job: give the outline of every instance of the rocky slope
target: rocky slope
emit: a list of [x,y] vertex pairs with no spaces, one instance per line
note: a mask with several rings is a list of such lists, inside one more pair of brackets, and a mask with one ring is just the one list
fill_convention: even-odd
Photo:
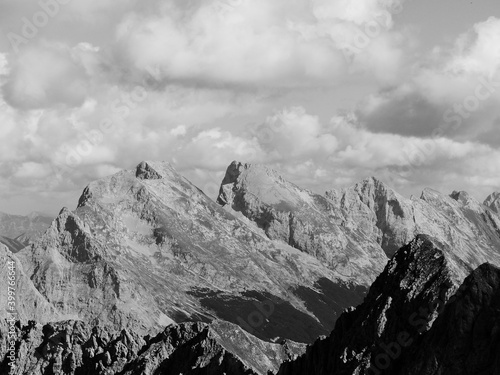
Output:
[[25,245],[27,245],[45,232],[54,218],[40,213],[34,212],[26,216],[12,215],[0,212],[0,236],[4,236],[17,241]]
[[331,199],[300,188],[284,179],[275,171],[264,166],[233,162],[228,168],[221,186],[218,203],[234,212],[240,213],[263,229],[269,238],[289,245],[315,257],[332,269],[344,275],[355,277],[369,285],[382,270],[387,260],[386,256],[380,246],[367,235],[363,229],[346,227],[343,214]]
[[280,240],[317,257],[334,269],[347,274],[365,273],[372,281],[376,278],[381,256],[385,254],[384,264],[397,250],[420,234],[427,234],[450,246],[474,267],[491,259],[491,249],[500,247],[500,218],[494,210],[496,200],[491,198],[483,205],[465,192],[454,192],[448,196],[431,189],[425,189],[419,198],[404,198],[376,178],[369,178],[347,189],[329,191],[323,196],[301,189],[285,180],[275,171],[265,166],[234,162],[228,167],[218,198],[219,204],[241,213],[264,229],[269,238]]
[[0,308],[0,321],[4,322],[6,318],[11,318],[10,312],[7,309],[9,278],[10,269],[8,267],[10,261],[16,276],[15,286],[11,286],[15,289],[15,308],[16,318],[26,322],[30,319],[38,321],[50,320],[55,321],[64,318],[64,315],[58,313],[57,308],[51,304],[33,284],[18,258],[4,245],[0,243],[0,263],[2,266],[0,269],[0,276],[3,286],[0,290],[0,301],[2,308]]
[[500,192],[495,192],[488,196],[484,202],[484,204],[497,213],[500,214]]
[[[125,328],[141,334],[154,334],[170,323],[191,320],[207,322],[220,319],[234,323],[263,340],[272,341],[288,339],[300,342],[311,342],[332,329],[336,318],[344,308],[361,303],[369,280],[344,275],[326,266],[317,258],[280,242],[271,240],[258,228],[224,210],[166,163],[140,163],[136,169],[122,172],[90,184],[84,191],[74,213],[64,208],[44,235],[33,244],[15,255],[38,292],[66,319],[82,320],[92,325],[101,324],[117,331]],[[30,319],[43,323],[54,321],[51,316],[41,317],[35,314]]]
[[[18,358],[16,362],[16,370],[10,374],[64,374],[68,375],[97,374],[147,375],[156,374],[202,374],[265,375],[270,371],[275,372],[282,361],[295,357],[304,350],[301,345],[286,341],[280,344],[266,343],[246,333],[238,327],[226,322],[215,322],[211,325],[195,322],[169,326],[157,335],[141,337],[134,332],[125,329],[116,334],[100,326],[92,327],[80,321],[65,321],[43,325],[30,321],[27,325],[16,327],[18,338]],[[0,365],[0,373],[8,373],[10,359],[5,359]],[[7,346],[6,335],[0,335],[0,347],[3,354]]]
[[[459,346],[463,353],[471,348],[463,342],[469,342],[472,327],[476,321],[482,322],[478,333],[491,330],[495,331],[499,315],[492,307],[487,307],[487,317],[483,320],[479,315],[498,293],[497,284],[480,281],[474,281],[486,266],[482,266],[467,279],[457,295],[453,296],[464,279],[473,269],[458,257],[454,249],[428,236],[419,235],[415,240],[398,251],[372,286],[363,304],[342,314],[330,336],[318,341],[308,348],[305,354],[296,360],[282,365],[278,375],[307,374],[316,375],[325,374],[443,374],[448,372],[436,372],[436,363],[442,362],[444,367],[451,366],[448,358],[435,357],[429,353],[444,351],[450,356]],[[484,337],[476,336],[488,350],[494,350],[496,337],[485,334]],[[462,289],[473,289],[477,299],[463,295]],[[402,373],[401,368],[416,358],[412,369]],[[467,374],[480,372],[454,372],[449,374]],[[423,361],[425,372],[417,370]],[[432,348],[429,341],[438,340]],[[464,330],[455,330],[465,324]],[[456,301],[447,305],[451,298]],[[459,366],[452,366],[455,371]],[[458,299],[462,305],[457,306]]]
[[500,359],[498,355],[500,351],[500,269],[490,264],[484,264],[477,269],[468,277],[431,328],[416,344],[414,349],[402,361],[402,366],[398,373],[406,375],[433,375],[500,374]]

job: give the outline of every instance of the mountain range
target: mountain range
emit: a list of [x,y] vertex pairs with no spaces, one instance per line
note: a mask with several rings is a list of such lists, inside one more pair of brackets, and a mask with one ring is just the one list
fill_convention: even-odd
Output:
[[52,222],[53,218],[45,214],[37,212],[33,212],[26,216],[6,214],[7,213],[0,212],[0,242],[7,246],[11,250],[15,252],[26,246],[45,232]]
[[[476,373],[499,369],[493,355],[498,347],[498,334],[488,335],[488,329],[499,325],[498,297],[500,256],[500,193],[493,193],[482,204],[463,191],[446,195],[426,188],[419,198],[405,198],[375,178],[368,178],[351,187],[319,194],[300,188],[266,166],[234,162],[229,165],[216,200],[209,197],[165,162],[141,162],[137,167],[91,183],[84,190],[74,211],[64,208],[54,220],[33,219],[29,228],[49,224],[41,235],[32,235],[18,219],[1,217],[0,235],[12,240],[27,232],[26,240],[0,247],[0,259],[16,262],[19,353],[17,373],[130,374],[301,374],[418,374]],[[458,366],[454,358],[466,361],[476,343],[487,349],[468,366]],[[0,338],[1,370],[7,370],[7,339],[4,333]],[[2,331],[6,332],[6,311],[1,310]],[[7,301],[6,291],[0,291],[0,301]]]

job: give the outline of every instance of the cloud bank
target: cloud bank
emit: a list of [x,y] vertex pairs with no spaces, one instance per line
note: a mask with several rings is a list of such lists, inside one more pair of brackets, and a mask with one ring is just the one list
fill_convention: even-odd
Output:
[[[33,209],[55,212],[63,205],[74,206],[79,193],[89,181],[132,166],[145,159],[169,160],[210,195],[214,195],[226,166],[233,160],[266,163],[281,170],[291,180],[318,191],[347,185],[374,174],[408,195],[428,185],[442,190],[465,189],[481,198],[500,187],[499,145],[500,57],[500,19],[492,17],[474,25],[446,45],[430,46],[424,56],[415,54],[414,46],[418,36],[397,22],[406,5],[399,1],[291,0],[133,1],[81,1],[43,0],[38,3],[25,0],[0,4],[0,21],[3,37],[0,41],[0,144],[0,211],[27,212]],[[28,22],[36,27],[36,32],[26,35]],[[41,12],[47,15],[46,25]]]

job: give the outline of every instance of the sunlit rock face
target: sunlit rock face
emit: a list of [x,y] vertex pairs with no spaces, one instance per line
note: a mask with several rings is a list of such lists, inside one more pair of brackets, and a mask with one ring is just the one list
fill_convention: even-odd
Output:
[[[312,342],[321,335],[330,332],[343,309],[361,303],[372,277],[365,275],[339,272],[335,267],[329,267],[320,258],[279,241],[270,239],[263,230],[245,218],[227,211],[164,162],[141,162],[136,169],[121,172],[88,185],[81,196],[76,211],[63,209],[45,233],[32,245],[15,254],[35,289],[55,311],[55,315],[38,316],[36,305],[26,308],[26,318],[42,323],[55,321],[59,318],[81,320],[91,325],[101,325],[116,331],[126,328],[139,334],[155,334],[168,324],[194,320],[208,323],[216,319],[232,322],[262,340],[277,342],[286,339],[306,343]],[[380,257],[372,274],[383,267],[384,259]]]
[[484,205],[488,206],[490,208],[495,212],[498,214],[500,214],[500,192],[495,192],[488,196],[484,203]]
[[267,237],[293,247],[316,258],[333,270],[368,284],[372,282],[385,265],[387,258],[383,250],[373,237],[372,228],[361,225],[355,227],[350,224],[336,201],[329,195],[323,196],[301,188],[287,181],[275,171],[264,166],[233,162],[228,168],[219,193],[218,203],[242,214],[264,231]]
[[500,218],[494,211],[494,198],[489,205],[480,203],[465,192],[454,192],[448,196],[431,189],[425,189],[419,198],[406,199],[375,178],[368,178],[347,189],[327,191],[324,196],[313,193],[284,180],[277,172],[265,166],[233,162],[228,168],[219,193],[218,203],[242,214],[263,229],[268,237],[288,244],[325,262],[329,267],[345,274],[364,275],[372,280],[378,275],[381,257],[389,258],[400,248],[412,240],[419,234],[426,234],[449,246],[453,246],[461,259],[475,266],[500,257],[492,248],[500,248]]
[[[480,373],[480,369],[499,369],[495,354],[500,344],[495,329],[500,319],[497,309],[500,300],[499,269],[487,263],[474,270],[452,248],[429,236],[419,235],[416,239],[396,252],[381,275],[375,280],[363,304],[342,314],[329,337],[317,341],[298,359],[284,363],[280,369],[278,375],[309,374],[427,374],[467,374]],[[491,249],[492,258],[496,257],[496,249]],[[482,349],[471,350],[477,346]]]

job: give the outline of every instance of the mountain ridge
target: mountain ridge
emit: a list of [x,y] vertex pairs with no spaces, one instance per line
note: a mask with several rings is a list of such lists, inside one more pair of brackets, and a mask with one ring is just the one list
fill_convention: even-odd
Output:
[[[49,327],[61,321],[81,321],[89,327],[102,326],[113,336],[125,329],[140,337],[154,337],[166,326],[172,327],[195,322],[209,326],[218,322],[245,335],[258,347],[286,341],[303,352],[303,343],[312,344],[304,356],[283,365],[280,372],[294,374],[296,363],[307,363],[309,355],[324,359],[322,366],[337,366],[339,357],[350,370],[368,368],[381,352],[369,343],[372,332],[381,339],[393,339],[400,326],[410,329],[404,319],[414,305],[432,302],[445,284],[446,301],[475,268],[486,262],[500,264],[500,217],[493,207],[496,198],[480,203],[465,192],[456,191],[447,195],[425,188],[420,197],[407,199],[374,177],[368,178],[352,186],[320,195],[289,182],[272,168],[233,161],[227,169],[215,202],[166,162],[143,161],[135,167],[90,183],[83,191],[74,212],[64,207],[42,236],[15,254],[2,246],[0,256],[14,260],[18,265],[20,282],[27,297],[19,307],[21,325],[30,326],[30,320]],[[215,356],[222,355],[217,343],[200,336],[202,329],[184,343],[186,351],[200,346],[213,348]],[[275,354],[270,351],[250,367],[238,368],[239,372],[262,370]],[[240,353],[240,363],[250,363],[249,354],[235,343],[223,353]],[[122,358],[111,356],[99,371],[121,366]],[[424,272],[423,261],[435,266],[430,274]],[[201,351],[208,364],[215,365],[209,352]],[[135,366],[135,359],[126,358],[130,366]],[[425,327],[428,331],[438,314]],[[306,371],[323,371],[313,366]],[[358,353],[346,357],[344,351]],[[364,329],[361,321],[370,322]],[[406,284],[410,289],[397,289]]]

